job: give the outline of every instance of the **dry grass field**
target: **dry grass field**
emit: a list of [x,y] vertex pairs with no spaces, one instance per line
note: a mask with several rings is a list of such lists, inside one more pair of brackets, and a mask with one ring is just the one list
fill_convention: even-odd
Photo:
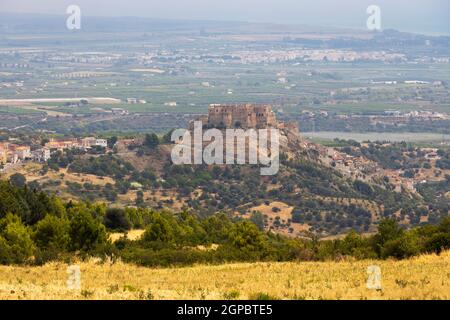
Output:
[[76,182],[82,184],[86,182],[90,183],[94,185],[104,186],[108,183],[115,184],[115,180],[110,177],[100,177],[92,174],[76,173],[70,172],[65,168],[60,168],[58,172],[50,170],[44,175],[39,172],[42,168],[42,164],[38,163],[25,163],[8,172],[4,175],[4,179],[8,179],[11,175],[16,173],[20,173],[26,176],[28,182],[33,181],[37,181],[41,183],[50,180],[59,180],[63,183],[67,181]]
[[[296,223],[292,222],[292,212],[294,208],[283,202],[275,201],[267,205],[263,204],[249,208],[244,218],[250,218],[252,212],[257,211],[266,216],[268,220],[268,224],[265,230],[274,230],[278,233],[283,234],[289,236],[297,236],[300,232],[309,230],[309,225],[305,224]],[[287,225],[288,222],[290,222],[288,227],[278,227],[274,225],[277,217],[283,225]],[[275,213],[273,210],[273,208],[279,208]],[[293,233],[289,232],[289,228],[292,228],[292,232]],[[239,215],[239,212],[234,214]]]
[[[133,229],[135,230],[131,230],[126,233],[128,239],[131,240],[138,240],[144,234],[145,230],[141,229]],[[119,232],[114,232],[116,233],[112,233],[109,235],[109,239],[113,242],[117,241],[119,239],[125,235],[125,233]]]
[[[210,266],[201,265],[192,267],[159,269],[139,267],[122,263],[108,264],[92,261],[79,263],[81,271],[81,290],[71,290],[66,287],[68,265],[60,263],[50,263],[41,267],[26,267],[0,266],[0,299],[240,299],[255,298],[262,293],[268,294],[271,298],[282,299],[450,299],[450,252],[445,252],[439,256],[433,255],[417,257],[409,260],[320,262],[280,263],[245,263]],[[381,269],[382,291],[371,290],[366,288],[367,268],[372,265],[378,265]]]

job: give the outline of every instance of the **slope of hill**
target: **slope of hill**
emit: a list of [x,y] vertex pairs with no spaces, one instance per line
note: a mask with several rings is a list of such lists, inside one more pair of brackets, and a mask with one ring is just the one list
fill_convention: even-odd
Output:
[[[93,202],[100,201],[123,207],[129,206],[165,208],[178,212],[186,208],[203,217],[219,212],[250,218],[259,213],[261,205],[279,202],[290,208],[288,215],[278,213],[276,208],[269,214],[262,212],[260,227],[293,236],[302,236],[310,232],[322,237],[345,233],[353,229],[359,232],[374,232],[379,220],[384,217],[393,217],[406,226],[417,225],[424,221],[436,223],[448,215],[448,203],[435,201],[428,191],[427,198],[420,194],[424,188],[418,188],[419,192],[391,183],[395,177],[407,182],[412,179],[397,177],[391,171],[389,180],[384,175],[387,171],[376,163],[360,157],[362,163],[372,168],[372,173],[358,167],[354,157],[351,164],[336,165],[333,158],[346,156],[336,149],[319,146],[287,132],[289,144],[282,146],[281,165],[278,174],[273,176],[260,176],[258,166],[244,165],[218,165],[214,166],[198,165],[173,165],[170,158],[172,145],[160,143],[157,147],[146,147],[144,139],[119,140],[113,153],[97,155],[78,153],[69,150],[64,153],[54,154],[45,170],[39,165],[28,166],[20,170],[33,185],[51,193],[56,193],[64,199],[81,199]],[[6,178],[15,172],[11,170]]]

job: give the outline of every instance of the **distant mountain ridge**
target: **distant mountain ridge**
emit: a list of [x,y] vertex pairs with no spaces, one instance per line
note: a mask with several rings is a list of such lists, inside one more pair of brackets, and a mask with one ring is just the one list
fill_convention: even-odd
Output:
[[[124,16],[125,17],[110,17],[88,16],[82,15],[82,30],[90,32],[126,32],[137,31],[141,32],[146,31],[184,31],[195,30],[201,32],[207,29],[235,31],[238,30],[243,33],[250,32],[276,33],[281,32],[342,32],[367,33],[361,30],[338,27],[321,27],[317,26],[282,24],[255,22],[235,21],[197,20],[168,19]],[[34,33],[43,32],[51,32],[66,31],[65,26],[66,20],[69,15],[65,15],[20,13],[12,13],[0,12],[0,29],[4,32],[30,32]]]

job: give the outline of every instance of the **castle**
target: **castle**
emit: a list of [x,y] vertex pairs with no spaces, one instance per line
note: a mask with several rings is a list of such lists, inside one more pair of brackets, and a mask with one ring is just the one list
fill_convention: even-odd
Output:
[[275,114],[270,105],[240,104],[227,105],[217,104],[210,104],[208,111],[208,115],[203,115],[189,122],[188,128],[191,132],[194,128],[194,121],[201,121],[204,127],[210,128],[227,129],[259,129],[274,128],[282,130],[284,135],[292,141],[296,141],[300,138],[300,134],[298,124],[294,122],[290,122],[286,123],[277,121]]
[[271,106],[269,105],[240,104],[236,105],[223,105],[213,104],[209,106],[207,119],[206,119],[208,127],[237,128],[242,128],[246,129],[250,128],[259,129],[277,126],[277,121]]

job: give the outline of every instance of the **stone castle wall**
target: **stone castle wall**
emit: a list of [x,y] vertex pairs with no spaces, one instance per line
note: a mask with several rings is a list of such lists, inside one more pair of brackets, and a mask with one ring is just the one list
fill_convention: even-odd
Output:
[[208,125],[211,127],[220,127],[233,128],[237,127],[246,128],[253,128],[260,129],[258,128],[276,127],[278,123],[270,105],[263,105],[243,104],[241,105],[210,105],[208,112]]

